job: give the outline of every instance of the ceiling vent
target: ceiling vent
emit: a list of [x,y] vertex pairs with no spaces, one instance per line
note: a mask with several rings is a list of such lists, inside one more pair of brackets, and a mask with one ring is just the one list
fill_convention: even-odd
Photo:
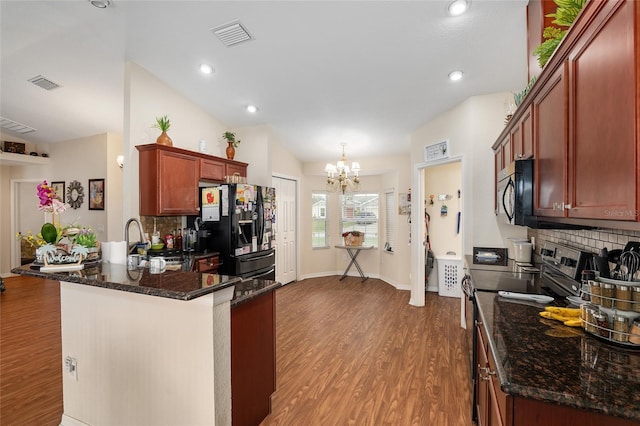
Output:
[[24,134],[36,131],[34,128],[21,124],[9,119],[0,116],[0,127],[11,131],[20,134]]
[[230,47],[246,41],[252,40],[253,39],[246,29],[238,22],[232,22],[234,23],[227,24],[211,29],[214,35],[219,38],[226,47]]
[[37,76],[32,78],[28,80],[30,82],[46,90],[53,90],[58,88],[61,87],[61,86],[44,77],[40,75]]

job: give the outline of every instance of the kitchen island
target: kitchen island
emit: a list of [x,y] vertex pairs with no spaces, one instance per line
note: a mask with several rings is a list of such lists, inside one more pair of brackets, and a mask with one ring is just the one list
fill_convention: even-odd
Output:
[[161,274],[150,274],[148,269],[127,270],[126,266],[98,262],[80,271],[51,273],[44,273],[28,265],[13,269],[13,273],[60,281],[62,338],[63,397],[64,411],[60,425],[146,424],[231,425],[231,310],[273,293],[281,284],[273,281],[261,280],[242,281],[236,277],[213,274],[177,271],[167,271]]
[[500,417],[498,424],[519,426],[524,425],[566,426],[575,425],[636,425],[640,423],[640,352],[615,346],[592,337],[579,328],[570,328],[557,321],[541,318],[538,314],[545,307],[505,299],[492,292],[476,292],[479,315],[478,363],[482,364],[483,352],[487,355],[487,365],[479,365],[479,387],[488,386],[488,391],[479,390],[478,395],[479,403],[489,406],[489,419]]

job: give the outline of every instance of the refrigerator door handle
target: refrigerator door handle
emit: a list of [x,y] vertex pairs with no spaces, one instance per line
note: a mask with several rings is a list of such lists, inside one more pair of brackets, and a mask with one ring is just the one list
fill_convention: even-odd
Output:
[[267,258],[272,257],[275,255],[275,252],[272,252],[266,255],[253,257],[245,259],[243,258],[239,259],[241,263],[242,262],[249,262],[253,261]]

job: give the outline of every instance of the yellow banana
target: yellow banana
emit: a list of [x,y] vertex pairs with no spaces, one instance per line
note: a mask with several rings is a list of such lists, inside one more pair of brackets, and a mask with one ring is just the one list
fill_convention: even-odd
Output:
[[580,309],[578,308],[564,308],[560,307],[548,306],[549,307],[545,307],[545,310],[552,313],[566,317],[579,317],[580,315]]
[[562,323],[566,326],[573,327],[582,327],[582,320],[578,319],[573,319],[571,320],[565,321]]

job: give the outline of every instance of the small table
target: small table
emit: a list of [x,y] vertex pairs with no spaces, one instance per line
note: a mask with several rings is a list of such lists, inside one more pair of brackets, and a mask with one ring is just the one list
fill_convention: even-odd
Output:
[[354,246],[336,245],[335,247],[339,249],[345,249],[350,256],[351,260],[342,276],[339,280],[343,280],[346,276],[352,265],[355,265],[362,279],[361,283],[365,281],[369,278],[363,274],[362,270],[356,259],[359,254],[361,250],[369,250],[373,248],[373,246]]

